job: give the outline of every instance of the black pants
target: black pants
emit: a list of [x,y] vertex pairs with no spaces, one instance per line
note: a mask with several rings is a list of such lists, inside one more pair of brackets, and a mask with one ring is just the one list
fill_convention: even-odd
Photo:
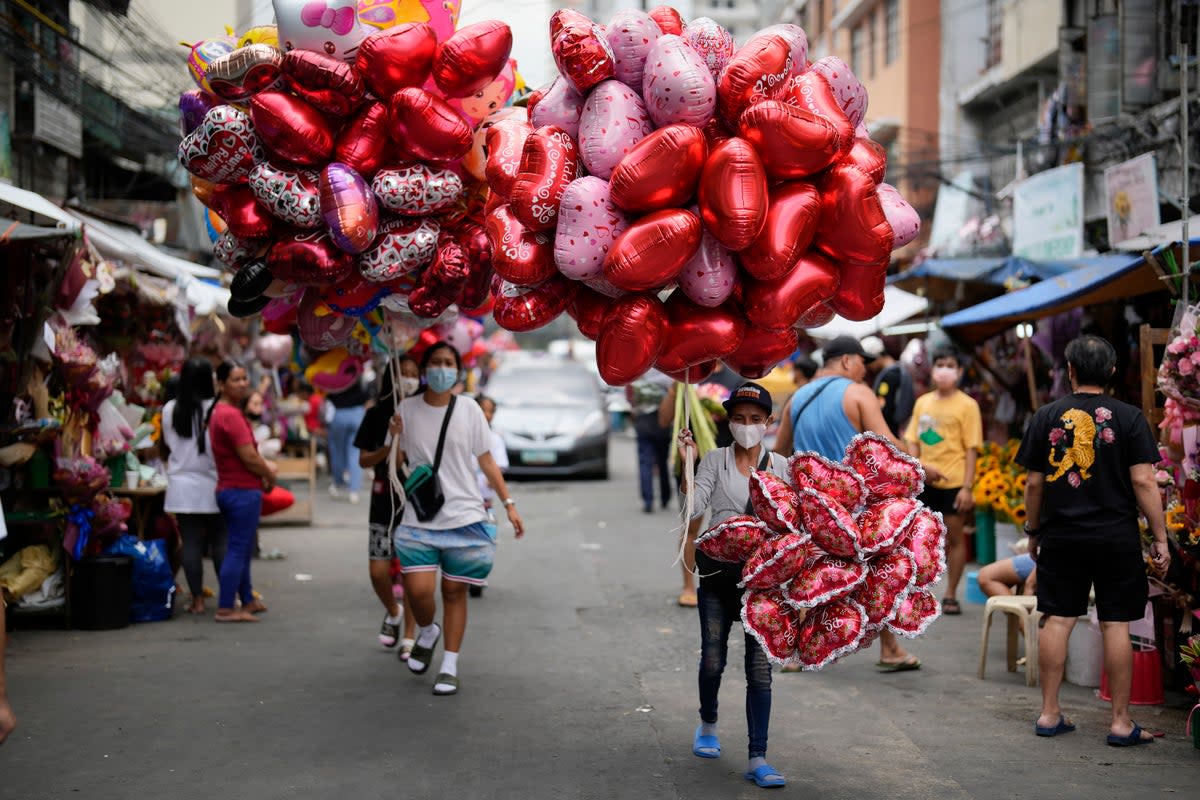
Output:
[[183,543],[182,552],[182,565],[190,592],[194,598],[201,596],[203,589],[203,558],[207,548],[213,561],[214,569],[218,574],[225,555],[227,543],[227,534],[223,518],[220,513],[206,514],[190,514],[180,513],[175,515],[178,522]]

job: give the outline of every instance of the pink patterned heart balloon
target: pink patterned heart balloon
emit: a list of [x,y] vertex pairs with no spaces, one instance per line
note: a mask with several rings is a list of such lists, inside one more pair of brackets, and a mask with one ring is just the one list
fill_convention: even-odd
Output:
[[861,557],[866,558],[872,555],[889,550],[908,533],[909,527],[917,516],[920,503],[909,497],[884,498],[871,504],[857,518],[859,529],[859,550]]
[[738,48],[731,32],[726,28],[707,16],[692,20],[684,29],[682,37],[699,56],[715,80]]
[[432,262],[436,254],[440,230],[438,224],[429,218],[409,221],[392,220],[380,227],[381,231],[370,249],[359,256],[357,263],[359,272],[366,280],[377,283],[388,283],[418,271]]
[[929,625],[939,617],[941,612],[940,604],[928,589],[914,589],[904,599],[894,617],[886,626],[894,633],[907,638],[915,638],[925,632]]
[[895,187],[886,183],[880,183],[877,187],[876,191],[886,218],[894,233],[894,248],[900,248],[915,239],[920,230],[920,217],[918,213],[899,192]]
[[678,277],[679,286],[686,296],[698,305],[709,308],[716,308],[726,301],[733,292],[737,281],[738,269],[732,253],[708,232],[704,230],[698,250],[684,266]]
[[372,188],[379,203],[389,211],[406,216],[427,216],[451,209],[458,204],[463,195],[464,188],[461,176],[448,169],[433,168],[419,162],[409,167],[379,170],[372,182]]
[[783,663],[795,655],[800,627],[794,610],[786,605],[779,591],[757,591],[749,590],[743,595],[741,616],[745,630],[757,640],[767,656],[773,663]]
[[711,528],[696,539],[696,548],[715,560],[732,563],[741,563],[746,561],[767,541],[771,534],[765,523],[754,517],[747,515],[737,515]]
[[868,97],[867,90],[844,61],[836,56],[827,56],[812,63],[810,69],[822,75],[828,81],[839,104],[853,126],[858,126],[863,120],[867,111]]
[[851,513],[855,513],[864,505],[867,494],[866,484],[862,477],[849,467],[826,458],[815,452],[804,452],[796,454],[789,459],[789,473],[795,486],[799,489],[810,488],[835,500]]
[[868,623],[873,626],[885,625],[894,615],[912,587],[915,571],[913,559],[907,552],[899,549],[870,559],[867,563],[866,581],[854,592],[854,597],[867,611]]
[[796,534],[787,534],[766,540],[745,562],[741,584],[747,588],[764,590],[780,587],[794,577],[803,567],[809,555],[809,550],[804,538]]
[[859,533],[857,524],[850,513],[837,501],[812,489],[805,488],[799,494],[799,501],[803,519],[803,527],[811,535],[813,543],[826,553],[847,558],[853,558],[857,556]]
[[613,244],[630,224],[630,217],[613,203],[608,182],[596,176],[586,176],[575,180],[568,184],[562,195],[554,238],[554,260],[560,272],[569,279],[587,281],[603,276],[604,261]]
[[872,499],[880,497],[917,497],[924,489],[924,472],[918,460],[909,455],[902,453],[888,440],[877,434],[868,432],[856,435],[847,448],[844,462],[857,473],[863,476]]
[[608,80],[599,84],[588,94],[579,123],[578,139],[580,156],[589,173],[606,180],[611,176],[614,168],[631,149],[654,130],[654,126],[642,101],[635,90],[617,80]]
[[251,171],[249,177],[249,186],[254,195],[274,217],[302,229],[318,228],[322,225],[319,192],[319,177],[316,172],[308,170],[290,171],[279,169],[268,163],[264,162],[256,165]]
[[765,470],[753,470],[750,479],[750,497],[754,513],[773,530],[779,533],[800,533],[801,523],[798,497],[795,490],[779,477]]
[[900,541],[898,546],[909,550],[913,555],[916,565],[916,587],[927,587],[941,578],[947,568],[945,549],[946,529],[942,515],[922,506],[916,514],[905,535]]
[[866,613],[862,606],[850,599],[841,599],[810,611],[800,628],[796,656],[796,660],[804,670],[818,670],[859,649],[867,633]]
[[807,609],[823,605],[850,594],[865,581],[867,569],[863,562],[826,555],[819,555],[806,562],[803,568],[784,588],[785,599],[792,607]]
[[221,105],[213,108],[206,113],[202,122],[181,141],[178,152],[179,162],[193,175],[214,183],[242,183],[247,180],[254,165],[265,159],[265,154],[247,114],[231,106]]

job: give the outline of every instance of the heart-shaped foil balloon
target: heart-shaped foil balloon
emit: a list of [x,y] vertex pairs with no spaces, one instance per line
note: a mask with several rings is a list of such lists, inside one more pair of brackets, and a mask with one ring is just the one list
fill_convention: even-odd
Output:
[[785,604],[782,594],[777,591],[759,591],[749,590],[743,595],[741,616],[745,630],[757,640],[767,656],[773,663],[781,663],[789,660],[795,655],[800,626],[795,611]]
[[916,564],[916,576],[915,585],[919,587],[927,587],[941,578],[947,568],[945,550],[946,528],[941,514],[921,506],[908,528],[906,535],[900,541],[898,546],[911,552]]
[[799,502],[796,491],[781,478],[765,470],[754,470],[749,480],[750,497],[754,513],[765,522],[776,533],[798,533],[802,531]]
[[252,127],[249,117],[243,112],[231,106],[221,105],[208,111],[200,124],[180,142],[178,154],[180,162],[191,174],[214,183],[241,183],[246,181],[255,164],[266,159],[264,151]]
[[766,540],[745,562],[740,585],[747,588],[763,590],[777,588],[788,582],[799,573],[811,553],[804,538],[797,534],[791,533]]
[[533,288],[522,288],[502,281],[500,290],[496,294],[496,301],[493,311],[493,316],[498,325],[510,331],[521,332],[537,329],[547,324],[564,312],[574,298],[579,284],[560,275],[556,275]]
[[801,452],[791,457],[788,462],[790,476],[794,485],[799,489],[809,488],[832,498],[853,514],[858,512],[865,503],[867,494],[866,484],[862,477],[849,467],[826,458],[815,452]]
[[766,524],[757,518],[747,515],[739,515],[730,518],[706,531],[696,539],[695,545],[699,550],[715,560],[732,563],[741,563],[747,561],[768,539],[772,535]]
[[614,242],[627,229],[630,218],[613,203],[608,182],[594,176],[586,176],[572,181],[565,189],[560,202],[553,253],[556,266],[565,276],[574,280],[589,280],[603,275],[603,264]]
[[231,232],[227,231],[219,236],[213,247],[213,256],[225,266],[233,268],[247,260],[261,255],[267,247],[269,240],[256,239],[246,240],[238,239]]
[[267,263],[273,275],[278,279],[307,286],[329,286],[337,283],[353,272],[354,260],[352,256],[338,248],[328,232],[323,230],[299,232],[280,238],[267,253]]
[[844,598],[810,611],[800,628],[795,661],[805,670],[818,670],[859,649],[867,634],[866,612],[861,605],[851,599]]
[[812,489],[805,488],[800,491],[798,498],[803,520],[803,528],[811,535],[813,543],[826,553],[847,558],[852,558],[857,556],[859,534],[857,525],[851,514],[836,500]]
[[854,598],[866,609],[869,626],[881,626],[891,620],[912,587],[915,574],[915,565],[911,556],[905,551],[899,549],[874,557],[868,561],[865,582],[854,592]]
[[918,460],[907,454],[900,452],[887,438],[867,431],[856,436],[847,448],[843,462],[864,478],[872,500],[882,497],[916,497],[924,490],[924,471]]
[[914,589],[904,599],[895,615],[886,626],[895,634],[909,638],[915,638],[920,635],[940,616],[941,610],[939,602],[928,589]]
[[449,169],[432,168],[424,164],[415,164],[401,169],[383,169],[377,173],[372,183],[372,188],[378,200],[383,207],[395,213],[408,216],[427,216],[453,208],[461,200],[464,189],[461,177]]
[[266,162],[256,164],[249,174],[249,186],[254,195],[274,217],[302,229],[318,228],[322,225],[319,190],[319,177],[315,171],[303,170],[294,172],[279,169]]
[[367,280],[376,283],[390,283],[405,275],[414,273],[431,263],[436,254],[440,230],[438,224],[430,218],[410,221],[391,221],[384,224],[372,247],[359,256],[357,264],[360,275]]
[[915,499],[908,497],[883,498],[872,503],[857,518],[859,530],[859,555],[864,558],[889,550],[907,534],[909,527],[915,519],[920,506]]
[[794,607],[801,609],[814,608],[850,594],[865,581],[867,569],[863,562],[826,555],[819,555],[808,560],[802,569],[784,588],[785,600]]

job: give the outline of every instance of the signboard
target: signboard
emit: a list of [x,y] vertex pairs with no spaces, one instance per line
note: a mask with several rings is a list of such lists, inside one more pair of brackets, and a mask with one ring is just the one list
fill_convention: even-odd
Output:
[[1084,167],[1082,163],[1073,163],[1037,174],[1016,185],[1013,191],[1013,254],[1034,260],[1051,261],[1081,257],[1083,251],[1084,181]]
[[1104,169],[1104,182],[1106,201],[1108,241],[1112,245],[1136,237],[1159,225],[1161,221],[1158,197],[1156,159],[1152,152]]
[[81,116],[69,106],[44,91],[39,87],[35,87],[33,138],[77,158],[81,158],[83,153],[82,122]]

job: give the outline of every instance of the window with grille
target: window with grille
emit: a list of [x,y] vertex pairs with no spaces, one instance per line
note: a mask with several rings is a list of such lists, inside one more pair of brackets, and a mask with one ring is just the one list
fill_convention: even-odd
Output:
[[884,61],[885,65],[890,65],[898,59],[900,54],[900,5],[899,0],[886,0],[885,7],[885,56]]

